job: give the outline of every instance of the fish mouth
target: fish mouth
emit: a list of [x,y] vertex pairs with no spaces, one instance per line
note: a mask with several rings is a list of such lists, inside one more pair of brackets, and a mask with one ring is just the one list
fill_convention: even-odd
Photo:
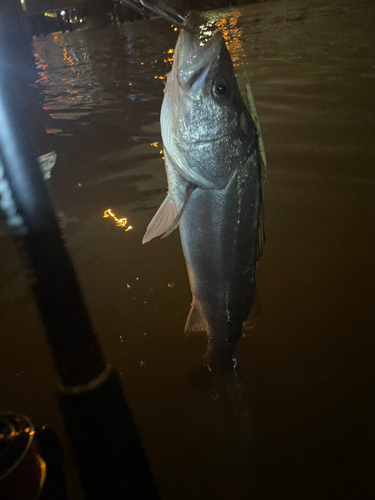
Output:
[[[181,87],[185,90],[195,93],[202,89],[211,65],[219,55],[224,44],[223,34],[220,31],[216,32],[204,45],[200,45],[198,33],[192,33],[189,31],[181,30],[177,46],[177,65],[178,79]],[[189,18],[187,18],[184,24],[189,24]]]

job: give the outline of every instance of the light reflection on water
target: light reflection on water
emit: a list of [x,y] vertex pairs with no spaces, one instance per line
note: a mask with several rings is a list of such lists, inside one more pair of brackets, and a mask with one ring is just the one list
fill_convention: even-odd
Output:
[[[99,38],[92,30],[82,30],[67,34],[57,34],[44,38],[34,40],[34,52],[40,77],[37,83],[44,98],[44,108],[51,111],[50,115],[52,119],[76,120],[105,108],[114,110],[124,99],[149,101],[157,98],[157,92],[150,93],[149,83],[150,69],[157,70],[157,77],[163,79],[170,68],[171,58],[158,60],[161,53],[152,48],[151,36],[145,43],[140,33],[132,34],[133,27],[120,27],[108,27]],[[153,50],[157,57],[150,58],[148,53]],[[139,41],[143,51],[132,44]],[[166,28],[160,23],[161,31]]]
[[[312,498],[333,499],[373,498],[374,436],[374,395],[374,248],[373,213],[375,105],[373,88],[375,64],[372,2],[283,0],[206,13],[205,34],[220,26],[236,65],[242,63],[250,79],[263,131],[269,169],[264,191],[267,239],[263,260],[258,269],[258,287],[264,313],[250,334],[241,339],[236,353],[238,375],[214,383],[200,367],[207,342],[203,335],[184,337],[183,330],[191,297],[177,230],[166,239],[140,245],[147,225],[165,196],[167,189],[158,120],[165,76],[169,70],[177,34],[164,21],[150,20],[98,30],[85,30],[33,40],[40,77],[35,85],[36,101],[44,108],[43,131],[38,133],[41,154],[57,150],[57,162],[47,183],[57,207],[66,214],[65,234],[100,341],[107,356],[123,375],[124,384],[165,499],[227,500]],[[0,390],[4,406],[28,413],[39,423],[51,423],[62,433],[55,397],[54,373],[42,329],[25,283],[25,271],[8,239],[0,247],[1,262],[7,263],[0,272],[2,332],[0,350],[5,360]],[[134,229],[127,232],[112,221],[126,217]],[[237,68],[240,88],[247,82],[244,72]],[[114,217],[102,218],[109,206]]]
[[[154,49],[155,41],[151,34],[148,40],[132,33],[132,27],[125,26],[107,28],[105,40],[89,30],[82,30],[68,34],[57,33],[48,37],[34,40],[34,53],[40,78],[36,83],[39,87],[44,103],[44,110],[49,111],[51,119],[77,120],[103,108],[115,110],[117,105],[123,103],[123,99],[147,101],[157,99],[161,92],[155,92],[150,87],[150,70],[154,73],[152,78],[160,80],[164,84],[166,76],[169,72],[173,61],[173,46],[162,51]],[[224,15],[212,13],[207,15],[207,21],[202,29],[202,40],[206,40],[218,28],[222,31],[235,66],[239,65],[242,52],[241,36],[242,30],[236,25],[241,13],[238,9]],[[162,33],[168,29],[160,23]],[[174,46],[176,36],[171,33],[172,37]],[[126,65],[126,70],[124,75],[124,65]],[[156,57],[149,56],[154,53]]]
[[239,66],[241,60],[244,55],[242,45],[242,27],[237,23],[242,14],[241,10],[235,9],[231,9],[231,11],[224,14],[220,11],[212,11],[204,14],[205,22],[199,26],[201,33],[200,38],[202,42],[205,42],[219,29],[222,33],[233,62],[234,67]]
[[128,225],[128,220],[126,217],[118,219],[114,213],[113,213],[111,209],[106,209],[104,212],[103,218],[107,218],[111,217],[115,222],[116,227],[121,227],[125,228],[125,232],[129,231],[130,230],[134,228],[130,225]]
[[227,47],[231,55],[234,67],[240,66],[239,60],[240,61],[244,55],[243,50],[243,46],[241,38],[242,34],[242,28],[238,26],[238,20],[241,15],[241,11],[233,11],[230,16],[221,19],[217,21],[216,26],[222,31],[224,39],[227,43]]

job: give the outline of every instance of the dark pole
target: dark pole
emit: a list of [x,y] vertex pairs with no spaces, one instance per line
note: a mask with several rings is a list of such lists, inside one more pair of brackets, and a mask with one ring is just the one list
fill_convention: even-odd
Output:
[[124,396],[116,371],[107,365],[92,327],[82,296],[79,285],[40,171],[35,144],[24,113],[23,100],[25,93],[25,65],[20,51],[16,48],[17,33],[14,25],[9,24],[11,2],[2,0],[0,7],[0,187],[1,207],[6,215],[8,226],[25,252],[34,275],[33,291],[45,328],[48,340],[62,384],[59,400],[67,431],[71,439],[82,484],[87,499],[140,499],[160,499],[159,495],[128,404]]

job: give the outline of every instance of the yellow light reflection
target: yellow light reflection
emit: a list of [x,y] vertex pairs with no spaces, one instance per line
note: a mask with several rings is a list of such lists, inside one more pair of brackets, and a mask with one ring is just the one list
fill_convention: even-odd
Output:
[[[168,57],[164,59],[163,60],[164,63],[169,65],[171,67],[173,62],[173,58],[174,48],[173,50],[172,48],[167,51],[168,54],[172,54],[172,57]],[[170,71],[168,69],[168,72],[164,75],[155,75],[154,78],[156,80],[158,79],[163,81],[165,84],[165,80],[168,75]],[[164,55],[167,52],[163,52]],[[158,60],[153,61],[156,63],[157,61]],[[153,68],[155,67],[153,66],[152,66]],[[164,88],[163,91],[164,93]]]
[[[128,222],[127,218],[124,218],[118,219],[112,211],[111,209],[108,209],[104,211],[104,213],[103,218],[107,218],[111,217],[115,222],[116,226],[120,227],[124,227],[126,232],[134,228],[128,224]],[[125,226],[129,225],[128,226],[128,227]]]
[[226,42],[227,47],[232,59],[234,66],[239,66],[243,53],[242,42],[241,38],[242,34],[242,29],[238,27],[238,20],[242,13],[238,10],[233,10],[228,17],[226,16],[216,22],[216,26],[222,31],[223,37]]
[[[76,65],[78,64],[79,60],[77,56],[71,48],[67,44],[62,33],[58,33],[54,35],[54,42],[59,45],[62,49],[63,53],[63,61],[66,61],[71,68],[70,68],[75,75],[79,75],[81,73],[75,69]],[[83,96],[78,95],[78,91],[72,91],[68,90],[68,93],[73,94],[77,94],[69,98],[69,100],[78,102]],[[91,86],[91,84],[89,83],[86,85]],[[69,53],[67,52],[69,48]]]

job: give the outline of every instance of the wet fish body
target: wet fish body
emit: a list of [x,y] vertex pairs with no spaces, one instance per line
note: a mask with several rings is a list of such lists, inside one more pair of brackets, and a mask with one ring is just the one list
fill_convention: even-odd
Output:
[[258,141],[255,125],[243,101],[235,78],[232,61],[221,34],[217,32],[203,47],[199,45],[198,37],[182,29],[176,46],[173,67],[167,80],[161,114],[161,126],[169,191],[167,197],[149,225],[143,242],[167,231],[167,235],[179,224],[181,241],[187,267],[193,300],[184,332],[206,331],[208,335],[208,349],[206,354],[207,364],[231,364],[234,350],[239,339],[245,322],[254,323],[257,316],[257,306],[255,282],[255,268],[261,254],[264,236],[262,219],[261,164]]

